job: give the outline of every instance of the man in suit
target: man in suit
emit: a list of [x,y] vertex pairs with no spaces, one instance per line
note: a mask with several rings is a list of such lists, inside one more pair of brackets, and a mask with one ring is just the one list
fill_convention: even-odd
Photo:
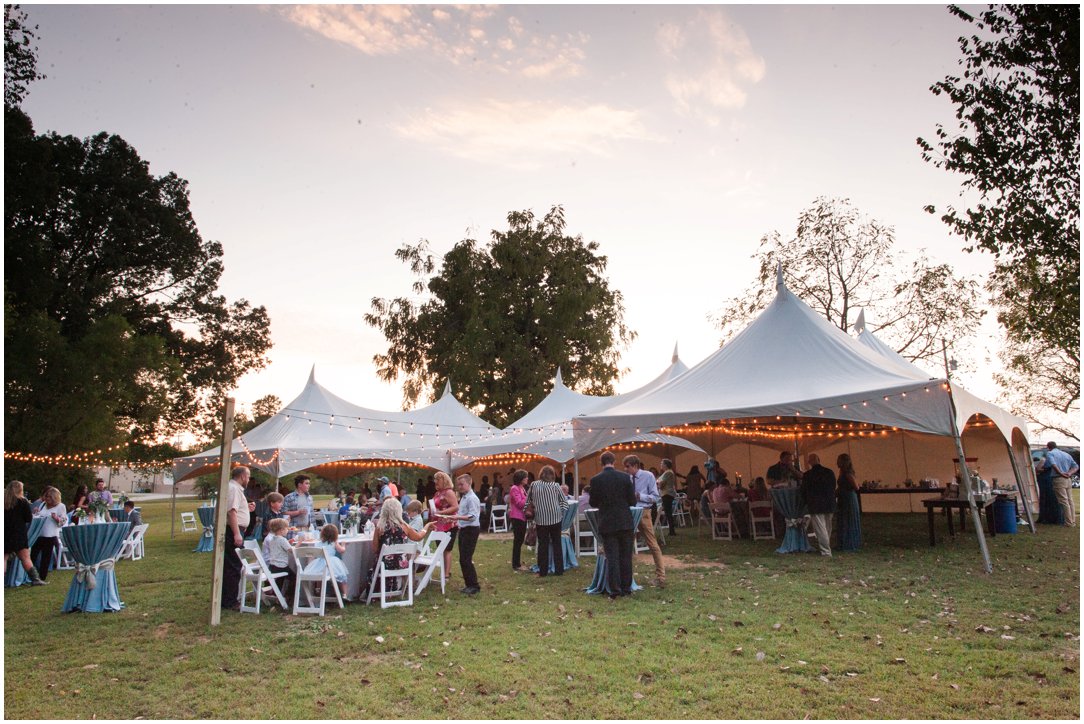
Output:
[[836,478],[832,470],[820,465],[819,455],[810,452],[806,458],[808,469],[803,475],[800,491],[809,512],[813,529],[817,539],[820,553],[824,556],[832,556],[830,545],[833,518],[836,508]]
[[618,595],[630,595],[633,575],[634,528],[630,507],[636,505],[636,496],[631,477],[614,469],[615,455],[608,451],[601,454],[600,461],[604,469],[591,479],[589,501],[591,506],[598,509],[598,528],[607,562],[609,597],[613,601]]
[[130,531],[135,529],[137,526],[142,525],[141,513],[135,509],[134,501],[128,500],[124,504],[124,509],[128,516],[128,520],[130,523]]

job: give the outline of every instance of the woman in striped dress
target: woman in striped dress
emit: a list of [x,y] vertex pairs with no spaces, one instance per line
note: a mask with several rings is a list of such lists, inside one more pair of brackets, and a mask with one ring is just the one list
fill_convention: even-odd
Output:
[[528,495],[528,502],[534,506],[534,519],[537,535],[537,553],[538,577],[545,577],[551,569],[550,556],[552,552],[552,568],[554,575],[563,575],[564,570],[561,543],[561,524],[569,503],[557,483],[555,472],[552,466],[546,465],[540,472],[540,479],[531,486]]

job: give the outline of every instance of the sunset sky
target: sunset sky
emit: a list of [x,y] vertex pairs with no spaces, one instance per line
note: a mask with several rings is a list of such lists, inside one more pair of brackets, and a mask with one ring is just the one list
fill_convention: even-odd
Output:
[[[569,232],[600,243],[611,282],[625,293],[627,324],[640,335],[621,357],[629,372],[615,386],[625,392],[650,381],[668,365],[675,342],[689,367],[716,350],[721,337],[707,317],[752,282],[758,240],[775,229],[789,236],[799,213],[821,195],[847,197],[863,212],[895,227],[899,248],[951,262],[963,273],[986,274],[991,259],[969,254],[923,206],[958,203],[960,180],[922,161],[915,140],[954,118],[949,102],[930,93],[929,85],[958,70],[958,37],[969,29],[940,5],[894,6],[239,6],[24,6],[31,24],[39,25],[39,69],[49,77],[32,85],[25,107],[39,130],[86,136],[105,130],[123,136],[159,174],[175,172],[190,182],[192,210],[203,238],[221,241],[226,253],[221,293],[268,306],[274,344],[267,369],[243,377],[236,392],[241,408],[267,393],[288,401],[300,391],[314,363],[319,381],[339,395],[370,408],[399,409],[402,390],[377,379],[371,357],[387,348],[382,336],[362,321],[371,297],[408,295],[412,276],[392,254],[401,244],[427,239],[439,257],[467,234],[484,241],[512,210],[565,206]],[[980,369],[962,381],[981,396],[996,396],[984,359],[996,345],[996,326],[988,325],[972,353]]]

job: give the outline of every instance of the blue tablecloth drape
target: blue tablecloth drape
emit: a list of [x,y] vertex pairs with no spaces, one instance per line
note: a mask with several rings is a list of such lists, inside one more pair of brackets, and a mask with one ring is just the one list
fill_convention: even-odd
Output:
[[[596,557],[596,565],[594,574],[591,584],[585,591],[589,594],[611,593],[607,575],[607,562],[602,541],[598,528],[598,509],[589,509],[585,511],[585,516],[596,540],[598,553]],[[642,516],[643,509],[638,507],[631,507],[634,534]],[[636,591],[642,589],[633,579],[631,590]]]
[[104,524],[71,526],[61,529],[61,536],[65,546],[76,564],[75,572],[62,611],[69,612],[78,610],[89,613],[120,610],[124,605],[120,598],[112,561],[118,554],[130,530],[129,522]]
[[194,552],[213,552],[214,548],[214,530],[216,507],[201,507],[197,509],[198,516],[203,528],[203,532],[200,537]]
[[[5,587],[17,587],[25,584],[29,582],[29,578],[26,572],[23,568],[22,562],[16,557],[12,557],[7,563],[5,574]],[[27,540],[28,538],[28,548],[32,548],[39,537],[42,529],[45,522],[45,518],[33,518],[28,527]]]
[[[570,502],[568,507],[561,522],[561,544],[563,555],[563,565],[565,570],[578,567],[578,562],[573,541],[568,533],[577,517],[579,502]],[[539,570],[537,562],[530,567],[531,572],[537,573]],[[549,573],[555,573],[554,563],[551,560]]]
[[775,552],[779,553],[804,552],[812,550],[807,537],[805,516],[807,515],[806,507],[797,488],[771,488],[771,493],[775,507],[783,516],[786,522],[786,529],[782,544]]

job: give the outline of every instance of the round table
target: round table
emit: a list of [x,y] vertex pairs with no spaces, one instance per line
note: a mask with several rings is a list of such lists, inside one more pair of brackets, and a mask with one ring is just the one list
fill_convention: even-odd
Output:
[[786,522],[786,530],[781,546],[777,549],[776,553],[807,552],[813,550],[808,541],[806,516],[807,512],[805,504],[800,495],[798,488],[782,488],[771,488],[771,493],[775,507],[783,516]]
[[216,507],[201,507],[197,509],[197,514],[203,527],[203,532],[200,537],[194,552],[213,552],[214,548],[214,531]]
[[88,612],[118,611],[124,607],[119,595],[113,564],[130,530],[129,522],[68,526],[61,529],[60,534],[65,547],[75,564],[75,572],[62,608],[63,612],[79,611]]
[[375,556],[372,550],[372,534],[367,534],[349,536],[341,536],[338,540],[346,549],[342,556],[348,572],[347,589],[347,597],[353,599],[366,596],[368,590],[369,570],[372,566]]
[[[590,586],[585,590],[588,594],[617,593],[610,590],[607,574],[608,566],[600,533],[598,527],[598,509],[588,509],[584,513],[596,541],[597,552],[595,572]],[[633,536],[638,527],[643,511],[639,506],[630,507],[633,521]],[[630,589],[634,592],[643,588],[637,584],[634,578]]]

